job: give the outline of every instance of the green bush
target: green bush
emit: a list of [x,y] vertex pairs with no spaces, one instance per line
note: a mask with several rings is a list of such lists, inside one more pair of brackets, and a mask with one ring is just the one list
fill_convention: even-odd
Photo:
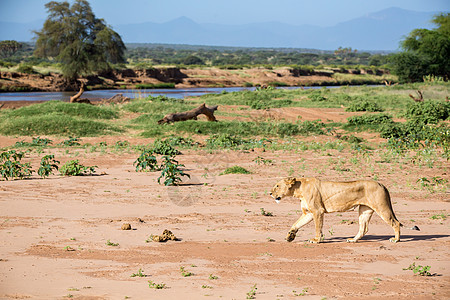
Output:
[[60,143],[59,144],[59,145],[64,146],[71,147],[75,146],[79,146],[81,145],[80,142],[82,140],[76,137],[73,137],[69,136],[69,138],[65,140]]
[[60,162],[54,159],[54,155],[45,155],[41,160],[40,166],[37,172],[39,176],[43,178],[47,177],[53,173],[53,169],[58,170],[58,166]]
[[273,129],[275,131],[276,135],[281,137],[288,136],[296,135],[300,133],[299,127],[297,124],[289,123],[276,123]]
[[388,124],[393,123],[392,116],[385,114],[364,114],[366,115],[358,116],[354,116],[347,118],[348,124],[353,125],[373,125]]
[[206,141],[206,146],[209,148],[213,149],[222,148],[229,149],[236,148],[243,145],[248,144],[248,141],[245,140],[236,136],[228,134],[214,134],[209,137]]
[[159,166],[157,164],[157,160],[155,156],[153,155],[153,151],[151,150],[144,150],[141,154],[136,160],[133,164],[136,166],[136,172],[154,171],[159,170]]
[[18,152],[14,150],[11,150],[0,153],[0,173],[1,177],[7,180],[10,179],[17,178],[22,179],[31,176],[33,171],[31,167],[30,163],[20,163],[25,154],[24,152]]
[[182,181],[181,177],[185,176],[190,178],[189,174],[183,172],[180,168],[185,166],[181,164],[172,157],[168,156],[163,156],[163,162],[160,167],[162,171],[160,176],[157,180],[159,184],[161,184],[160,180],[164,177],[164,182],[163,182],[165,186],[174,185],[178,185],[178,183]]
[[23,141],[17,142],[15,143],[14,147],[43,147],[48,146],[52,144],[52,142],[50,139],[46,138],[34,137],[32,140],[32,142],[27,142]]
[[17,69],[17,72],[29,74],[33,74],[36,73],[33,67],[33,66],[25,64],[20,64]]
[[450,157],[450,126],[444,122],[437,126],[409,121],[405,123],[394,123],[387,126],[382,126],[380,129],[380,133],[381,137],[389,139],[388,140],[387,146],[395,150],[402,151],[408,149],[417,149],[422,147],[433,146],[433,145],[442,147],[444,157],[448,160]]
[[158,139],[154,141],[154,142],[151,149],[154,154],[173,156],[181,154],[180,152],[171,145],[170,140],[162,140]]
[[346,111],[353,112],[363,111],[374,112],[382,112],[383,110],[377,103],[373,102],[366,101],[362,100],[364,101],[359,101],[351,103],[349,107],[346,108]]
[[73,160],[66,162],[60,169],[60,174],[63,176],[74,176],[89,175],[95,173],[95,168],[97,168],[97,166],[85,166],[79,163],[79,160]]
[[415,122],[419,122],[425,124],[436,124],[441,120],[445,120],[449,117],[450,113],[450,102],[438,101],[426,101],[422,102],[416,102],[412,103],[407,106],[406,115],[407,119]]
[[325,124],[319,120],[315,120],[313,121],[309,121],[299,122],[298,124],[299,130],[298,128],[298,133],[303,135],[316,134],[320,135],[325,134],[325,132],[323,128],[325,127]]
[[308,96],[309,100],[313,101],[314,102],[318,102],[325,101],[328,99],[322,95],[321,92],[314,92]]

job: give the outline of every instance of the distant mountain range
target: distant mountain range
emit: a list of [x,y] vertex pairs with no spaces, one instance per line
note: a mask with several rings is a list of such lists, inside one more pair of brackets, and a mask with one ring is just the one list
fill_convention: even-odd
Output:
[[[432,28],[431,20],[437,12],[418,12],[396,8],[390,8],[329,27],[324,27],[308,25],[293,25],[277,22],[269,22],[237,25],[199,24],[186,17],[181,17],[165,23],[157,23],[149,22],[137,24],[125,24],[112,26],[126,43],[151,43],[201,45],[244,47],[312,48],[326,50],[333,50],[339,47],[349,47],[360,50],[384,50],[393,51],[398,50],[400,41],[415,28]],[[30,41],[32,37],[31,31],[42,27],[43,21],[24,24],[0,22],[0,40],[11,39],[21,41]]]

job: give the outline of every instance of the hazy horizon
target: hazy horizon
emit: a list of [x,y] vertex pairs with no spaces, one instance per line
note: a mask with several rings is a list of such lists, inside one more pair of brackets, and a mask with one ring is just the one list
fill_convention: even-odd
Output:
[[[121,34],[124,41],[128,43],[150,43],[250,47],[311,48],[326,50],[335,49],[339,46],[368,50],[396,50],[400,40],[415,28],[429,28],[433,26],[430,22],[433,14],[450,10],[449,1],[437,0],[425,1],[393,0],[368,1],[363,4],[361,0],[318,0],[313,2],[300,0],[279,0],[275,6],[270,0],[253,0],[243,1],[231,0],[223,1],[193,0],[188,2],[179,0],[135,0],[131,1],[109,0],[90,0],[89,2],[96,16],[103,19],[115,30]],[[0,0],[0,22],[5,25],[0,27],[0,39],[12,39],[22,41],[30,41],[32,36],[31,31],[40,29],[47,16],[45,5],[50,0]],[[383,16],[375,13],[395,8],[412,12],[402,20],[402,16]],[[178,24],[171,29],[164,26],[137,26],[141,24],[167,24],[173,21]],[[250,24],[267,24],[260,27],[249,28]],[[187,18],[184,23],[179,18]]]

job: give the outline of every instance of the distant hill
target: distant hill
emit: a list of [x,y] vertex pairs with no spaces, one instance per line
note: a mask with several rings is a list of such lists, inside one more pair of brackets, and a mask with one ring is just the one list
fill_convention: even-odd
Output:
[[[202,45],[237,47],[300,48],[310,48],[326,50],[333,50],[339,47],[349,47],[360,50],[383,50],[394,51],[399,48],[399,42],[411,31],[416,28],[432,28],[430,21],[437,12],[418,12],[396,8],[390,8],[329,27],[325,27],[306,25],[292,25],[276,22],[269,22],[237,25],[199,24],[186,17],[182,17],[163,23],[148,22],[139,24],[127,24],[112,26],[123,38],[126,43],[150,43],[173,44]],[[37,26],[36,22],[25,24],[19,24],[0,22],[0,40],[11,39],[22,41],[31,41],[31,29],[39,29],[43,22],[42,20]]]
[[431,13],[424,13],[395,8],[387,9],[329,27],[324,27],[305,25],[298,26],[274,22],[259,23],[240,25],[198,24],[188,18],[183,17],[164,23],[146,23],[121,25],[114,27],[123,37],[126,42],[142,42],[177,44],[256,47],[311,48],[326,50],[334,50],[341,46],[361,50],[388,50],[393,51],[399,49],[399,42],[411,31],[416,28],[432,28],[430,21],[437,12]]

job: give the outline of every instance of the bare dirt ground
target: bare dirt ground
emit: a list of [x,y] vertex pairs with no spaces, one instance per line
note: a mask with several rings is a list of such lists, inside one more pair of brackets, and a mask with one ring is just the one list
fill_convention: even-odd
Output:
[[[191,177],[175,188],[157,184],[158,173],[136,173],[133,164],[139,153],[125,150],[119,151],[93,152],[80,148],[50,148],[41,153],[32,152],[26,158],[36,167],[44,153],[53,153],[61,163],[78,158],[83,165],[98,165],[97,175],[70,177],[54,175],[44,180],[35,175],[26,180],[0,181],[0,299],[178,299],[247,299],[256,284],[255,299],[337,299],[448,299],[450,292],[450,238],[448,213],[450,209],[448,190],[432,193],[418,188],[416,180],[421,177],[439,176],[449,180],[449,163],[441,159],[431,169],[420,165],[381,162],[377,156],[371,160],[361,159],[356,165],[348,162],[357,155],[350,150],[264,151],[227,151],[185,150],[177,158]],[[324,226],[325,242],[311,245],[306,241],[315,234],[312,222],[300,230],[295,241],[287,243],[284,236],[300,215],[299,201],[290,197],[278,204],[267,194],[275,182],[288,175],[316,177],[326,180],[366,179],[375,177],[390,190],[396,215],[404,225],[401,242],[394,244],[387,241],[394,233],[376,214],[371,220],[369,233],[357,244],[347,244],[345,240],[358,232],[357,211],[326,214]],[[111,145],[116,141],[127,140],[132,144],[148,144],[151,140],[119,136],[83,138],[82,142],[94,144],[104,141]],[[167,228],[180,239],[163,243],[148,242],[150,235],[159,235]],[[225,168],[238,165],[252,171],[247,175],[219,175]],[[430,267],[431,276],[414,275],[413,270],[402,270],[413,264]],[[0,147],[6,147],[30,137],[0,137]],[[318,113],[310,109],[298,113],[304,120]],[[329,137],[307,137],[310,142],[334,140]],[[149,288],[149,282],[166,285],[163,289]],[[338,111],[329,110],[330,119],[340,118]],[[120,230],[124,223],[130,223],[133,230]],[[257,157],[263,157],[268,164],[256,164]],[[194,275],[182,277],[181,267]],[[422,231],[407,230],[416,224]],[[261,215],[262,208],[274,216]],[[133,277],[141,268],[143,277]],[[56,145],[62,139],[51,137]]]

